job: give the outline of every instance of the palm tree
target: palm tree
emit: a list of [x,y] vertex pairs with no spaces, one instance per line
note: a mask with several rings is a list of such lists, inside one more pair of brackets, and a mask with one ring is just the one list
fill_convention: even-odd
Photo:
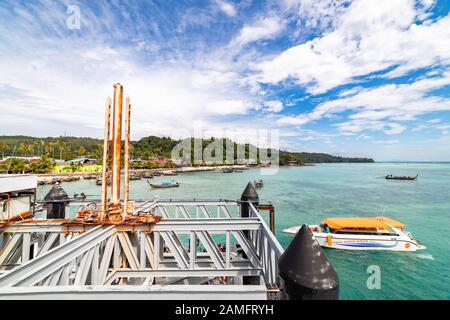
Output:
[[42,156],[43,152],[42,148],[44,141],[42,140],[36,139],[33,143],[37,151],[36,152],[36,156]]
[[63,154],[65,154],[68,150],[69,152],[69,150],[66,143],[61,139],[60,139],[57,141],[58,149],[59,147],[60,157],[58,158],[62,159],[63,158]]
[[85,156],[86,154],[86,150],[83,146],[79,146],[81,147],[79,148],[77,154],[78,152],[78,156]]
[[6,142],[2,141],[0,141],[0,151],[2,154],[2,160],[4,157],[4,152],[8,150],[8,144],[7,146]]
[[44,146],[44,149],[46,153],[50,155],[51,154],[54,159],[54,152],[57,146],[57,142],[53,140],[52,140]]
[[26,156],[26,154],[28,150],[28,145],[25,143],[21,143],[18,148],[19,153],[23,154],[22,155],[22,156]]

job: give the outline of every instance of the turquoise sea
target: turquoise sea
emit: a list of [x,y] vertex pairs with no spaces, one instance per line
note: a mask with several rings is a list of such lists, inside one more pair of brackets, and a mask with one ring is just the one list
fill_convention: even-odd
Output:
[[[276,210],[276,234],[283,247],[287,247],[292,237],[281,232],[285,228],[305,223],[312,224],[319,223],[323,218],[333,216],[370,216],[383,214],[405,223],[414,236],[426,245],[428,249],[415,253],[326,250],[326,253],[339,274],[341,299],[450,299],[450,242],[449,238],[450,216],[450,163],[376,163],[374,164],[327,164],[305,167],[279,168],[277,175],[261,176],[261,170],[256,168],[239,173],[228,174],[211,172],[182,174],[175,177],[156,177],[153,181],[158,182],[174,179],[181,183],[180,188],[159,190],[151,190],[145,180],[131,182],[131,198],[136,199],[149,198],[159,195],[161,199],[211,199],[215,198],[230,199],[238,199],[249,181],[262,178],[266,184],[259,192],[261,202],[272,202]],[[92,180],[67,183],[63,183],[63,188],[70,194],[84,192],[89,195],[100,195],[100,188]],[[369,290],[366,283],[369,276],[367,268],[373,265],[379,266],[381,273],[381,288]],[[395,175],[419,175],[418,181],[388,181],[381,177],[391,173]],[[51,187],[44,186],[38,188],[38,198],[42,198]]]

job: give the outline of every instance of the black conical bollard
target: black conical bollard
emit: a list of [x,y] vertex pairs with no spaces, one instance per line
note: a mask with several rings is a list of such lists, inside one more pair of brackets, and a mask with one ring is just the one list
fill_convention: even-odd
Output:
[[69,201],[69,197],[62,187],[61,187],[59,183],[56,183],[44,198],[44,201],[49,201],[46,203],[47,211],[47,219],[65,219],[65,214],[66,206]]
[[248,217],[250,216],[249,211],[249,207],[250,207],[248,202],[251,202],[254,206],[259,204],[259,197],[257,192],[252,182],[249,182],[246,187],[241,196],[241,202],[242,200],[241,207],[241,216],[244,217]]
[[[252,182],[249,182],[246,187],[241,196],[241,201],[242,201],[240,206],[241,210],[241,217],[249,217],[250,215],[250,207],[249,203],[251,203],[255,206],[259,204],[259,197],[257,192]],[[248,231],[244,231],[244,235],[248,238],[249,237],[249,233]]]
[[279,263],[279,274],[282,280],[282,285],[285,296],[288,300],[337,300],[339,296],[339,280],[336,271],[315,239],[308,226],[304,224],[295,236],[286,250],[281,257]]

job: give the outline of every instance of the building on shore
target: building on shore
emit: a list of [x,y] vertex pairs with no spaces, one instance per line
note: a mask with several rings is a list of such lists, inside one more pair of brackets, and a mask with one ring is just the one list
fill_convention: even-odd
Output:
[[79,157],[72,160],[66,161],[67,164],[74,164],[91,165],[98,165],[98,160],[93,158],[81,157]]
[[169,163],[170,159],[166,157],[161,156],[157,156],[149,159],[148,162],[158,165],[165,165]]
[[35,192],[37,185],[37,175],[22,175],[0,174],[0,223],[10,220],[15,220],[24,218],[30,216],[33,210],[35,201]]

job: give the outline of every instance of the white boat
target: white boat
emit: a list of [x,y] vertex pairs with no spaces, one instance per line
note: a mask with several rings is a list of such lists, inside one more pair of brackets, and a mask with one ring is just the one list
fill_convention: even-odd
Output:
[[[365,218],[328,218],[322,221],[321,225],[311,225],[310,229],[320,246],[334,249],[357,250],[374,250],[405,251],[413,252],[427,248],[411,236],[411,233],[405,230],[405,225],[395,220],[385,217],[367,217]],[[286,233],[295,235],[302,226],[298,226],[282,230]]]

